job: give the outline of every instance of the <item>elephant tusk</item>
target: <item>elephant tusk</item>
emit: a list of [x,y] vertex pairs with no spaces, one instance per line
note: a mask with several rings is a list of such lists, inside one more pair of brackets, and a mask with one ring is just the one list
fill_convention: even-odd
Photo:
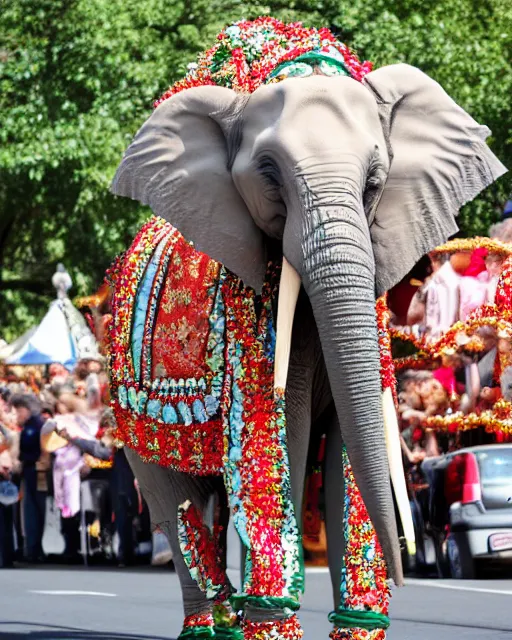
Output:
[[385,435],[391,477],[408,551],[410,555],[415,555],[416,551],[416,545],[413,521],[403,467],[398,424],[396,410],[391,389],[386,387],[382,395]]
[[287,260],[283,257],[283,261],[278,298],[278,312],[276,334],[275,361],[274,372],[274,388],[278,388],[285,389],[289,364],[294,313],[301,284],[300,276],[297,272]]

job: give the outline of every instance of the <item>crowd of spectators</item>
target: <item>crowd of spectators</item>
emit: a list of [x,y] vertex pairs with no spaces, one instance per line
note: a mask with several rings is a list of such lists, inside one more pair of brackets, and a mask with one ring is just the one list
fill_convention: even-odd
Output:
[[[68,563],[84,562],[84,533],[87,537],[87,554],[97,553],[123,566],[138,563],[140,550],[151,559],[151,533],[147,508],[125,456],[124,449],[114,446],[112,414],[108,408],[108,381],[102,363],[90,360],[79,363],[72,373],[58,363],[46,367],[15,367],[0,369],[0,567],[10,567],[16,562],[41,563],[47,559],[42,545],[48,506],[58,510],[64,549],[60,559]],[[170,552],[159,536],[160,558],[153,558],[155,563],[169,562]]]
[[[503,433],[487,433],[482,427],[468,431],[437,432],[425,426],[430,416],[448,416],[455,413],[478,414],[490,410],[500,398],[511,400],[512,362],[512,335],[496,326],[483,326],[476,330],[471,339],[479,345],[477,351],[465,348],[465,341],[470,342],[469,336],[459,335],[460,344],[455,348],[446,348],[434,366],[426,366],[424,370],[406,370],[399,375],[399,414],[404,457],[412,465],[416,465],[426,458],[431,458],[464,446],[504,441],[509,438]],[[395,327],[422,339],[424,344],[433,344],[458,321],[465,322],[473,311],[482,305],[494,303],[497,283],[506,258],[505,254],[479,247],[462,253],[434,252],[429,255],[430,275],[421,282],[414,283],[416,291],[401,318],[394,317]],[[507,218],[490,229],[490,237],[505,244],[512,241],[512,218]],[[495,374],[500,364],[500,376]]]

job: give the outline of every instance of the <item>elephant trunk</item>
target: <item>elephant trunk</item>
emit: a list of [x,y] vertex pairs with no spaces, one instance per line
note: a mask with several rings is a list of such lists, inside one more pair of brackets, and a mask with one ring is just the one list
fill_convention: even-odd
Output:
[[344,194],[342,201],[333,203],[332,195],[326,200],[308,193],[309,205],[303,216],[301,277],[312,305],[343,437],[358,486],[380,541],[387,563],[389,576],[400,586],[403,579],[394,507],[392,498],[382,410],[379,351],[375,307],[375,269],[368,227],[359,196],[351,197]]

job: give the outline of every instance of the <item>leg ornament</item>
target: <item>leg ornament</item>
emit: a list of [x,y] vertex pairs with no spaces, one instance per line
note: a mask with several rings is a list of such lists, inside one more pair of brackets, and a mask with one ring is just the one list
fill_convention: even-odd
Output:
[[387,579],[387,571],[381,547],[361,496],[358,490],[345,447],[343,452],[344,488],[344,533],[345,549],[342,572],[340,607],[329,615],[329,619],[335,626],[329,637],[333,640],[385,640],[385,631],[389,625],[388,611],[390,594]]
[[238,618],[227,601],[234,590],[227,576],[221,556],[221,550],[217,544],[219,533],[214,525],[213,535],[194,506],[188,501],[178,507],[178,533],[182,554],[191,576],[209,600],[216,603],[213,607],[213,614],[204,614],[197,616],[189,616],[185,622],[190,621],[189,630],[184,627],[182,634],[187,633],[184,637],[180,636],[180,640],[191,638],[209,638],[214,637],[219,640],[243,640],[243,634],[240,628]]
[[231,602],[235,611],[244,613],[246,619],[243,626],[245,640],[269,638],[301,638],[300,627],[294,613],[299,607],[299,597],[303,590],[303,571],[300,552],[300,537],[291,497],[290,475],[286,437],[286,424],[284,390],[274,392],[274,370],[275,334],[271,310],[272,288],[270,276],[262,294],[263,307],[256,332],[248,329],[254,325],[254,317],[246,302],[247,293],[234,288],[229,289],[226,298],[227,373],[231,382],[230,397],[226,404],[230,404],[229,420],[225,422],[225,482],[235,526],[247,551],[242,593],[232,597]]
[[190,615],[185,618],[182,631],[178,637],[178,640],[206,640],[215,638],[214,629],[214,621],[212,613],[207,613]]
[[191,576],[206,595],[208,599],[223,602],[232,594],[234,590],[228,578],[222,562],[221,553],[216,542],[218,535],[213,535],[194,505],[188,501],[178,507],[178,536],[183,557]]
[[295,614],[291,616],[280,620],[257,622],[245,619],[242,624],[244,636],[247,640],[300,640],[303,636],[303,631],[297,616]]

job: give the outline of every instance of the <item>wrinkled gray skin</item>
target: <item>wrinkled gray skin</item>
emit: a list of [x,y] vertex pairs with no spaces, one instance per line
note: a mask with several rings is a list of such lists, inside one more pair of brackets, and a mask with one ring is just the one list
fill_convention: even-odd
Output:
[[[113,184],[113,192],[140,200],[174,225],[200,250],[217,259],[258,290],[261,286],[266,263],[268,237],[281,240],[284,255],[300,275],[303,287],[296,314],[287,391],[287,419],[294,502],[300,514],[310,428],[322,415],[331,439],[327,455],[327,514],[329,559],[336,600],[342,551],[342,480],[340,458],[341,442],[345,442],[357,482],[384,551],[390,576],[401,585],[402,573],[383,428],[375,298],[398,282],[420,258],[457,230],[454,218],[460,207],[505,171],[484,143],[489,132],[459,108],[436,83],[415,68],[395,64],[370,73],[362,84],[350,78],[311,76],[262,87],[249,97],[221,87],[204,87],[188,90],[164,102],[142,127],[121,164]],[[206,490],[202,479],[182,479],[179,474],[144,465],[131,456],[135,471],[146,490],[155,520],[165,521],[173,543],[174,514],[181,498],[195,493],[200,503]],[[186,613],[206,606],[180,569]]]

